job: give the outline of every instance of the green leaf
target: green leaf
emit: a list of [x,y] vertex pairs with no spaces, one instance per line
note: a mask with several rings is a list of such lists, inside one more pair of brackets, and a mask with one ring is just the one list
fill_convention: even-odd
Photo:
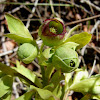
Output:
[[80,99],[81,100],[89,100],[91,98],[91,94],[88,94],[88,92],[85,96]]
[[1,99],[2,100],[11,100],[11,98],[12,92],[10,91],[6,93]]
[[71,48],[71,49],[75,50],[77,46],[78,46],[80,45],[74,42],[67,42],[63,44],[58,47],[65,47],[67,50],[67,48]]
[[13,33],[9,34],[6,34],[5,36],[10,38],[14,40],[19,43],[31,43],[33,41],[31,39],[26,37],[15,34],[11,34]]
[[46,60],[47,62],[48,60],[53,54],[53,51],[52,53],[49,51],[53,50],[50,48],[48,48],[44,50],[39,56],[39,64],[46,66],[47,66]]
[[22,65],[20,65],[20,64],[17,60],[17,68],[14,67],[15,70],[22,75],[27,78],[39,87],[43,87],[42,86],[40,79],[37,78],[37,77],[33,72],[26,68]]
[[53,91],[53,93],[56,97],[60,99],[60,98],[62,94],[62,87],[60,83],[61,80],[64,80],[64,77],[61,73],[59,69],[57,72],[55,72],[51,79],[50,83],[54,85],[54,87],[48,89],[51,91]]
[[17,62],[17,64],[18,68],[6,66],[5,64],[0,63],[0,70],[5,74],[13,76],[17,76],[30,84],[34,84],[33,83],[39,87],[43,87],[42,86],[40,79],[38,79],[38,77],[32,72],[30,70],[19,64],[19,62]]
[[20,98],[14,99],[17,100],[31,100],[32,97],[34,93],[34,91],[30,91],[26,93],[19,97]]
[[[78,67],[78,59],[76,60],[77,62],[76,62],[76,66],[75,67],[71,67],[66,63],[59,56],[55,55],[53,57],[52,61],[53,61],[53,66],[58,70],[58,69],[61,69],[62,70],[62,72],[68,73],[71,72],[74,70]],[[73,50],[68,48],[67,51],[68,51],[68,56],[67,56],[67,59],[70,59],[70,57],[73,57],[72,55],[73,55],[73,52],[70,53],[70,50]],[[64,52],[61,52],[64,53]],[[69,54],[71,54],[69,55]],[[71,59],[73,59],[71,58]],[[75,53],[74,54],[75,54]],[[65,55],[66,56],[66,55]],[[70,56],[71,55],[71,56]],[[76,56],[76,55],[75,55]],[[75,57],[74,58],[75,58]]]
[[75,72],[73,80],[73,83],[75,83],[87,78],[88,78],[88,72],[85,67],[84,67],[80,69],[76,69]]
[[95,77],[88,78],[76,83],[72,84],[70,88],[69,89],[74,91],[77,92],[85,93],[96,94],[100,94],[100,76],[93,76]]
[[[51,97],[47,99],[44,100],[56,100],[52,97]],[[45,99],[35,98],[35,100],[43,100]]]
[[91,98],[96,100],[100,100],[100,95],[92,95],[92,97]]
[[[28,30],[21,21],[17,18],[16,18],[8,13],[6,13],[5,17],[6,17],[8,25],[8,26],[10,33],[12,33],[25,38],[22,39],[27,38],[31,40],[33,40],[33,39]],[[16,37],[17,37],[17,36],[16,35]]]
[[6,93],[7,95],[7,93],[12,91],[12,87],[13,79],[10,75],[6,75],[1,78],[0,79],[0,97],[4,96]]
[[66,92],[71,85],[72,83],[72,73],[65,73],[65,90]]
[[55,72],[51,79],[51,82],[49,83],[53,83],[55,87],[60,83],[60,81],[64,79],[64,76],[62,75],[60,70],[56,71],[58,72]]
[[54,97],[50,97],[49,99],[45,99],[48,100],[55,100]]
[[[62,87],[60,83],[59,81],[59,83],[54,90],[53,93],[56,97],[60,99],[62,95]],[[62,100],[62,99],[61,98],[61,100]]]
[[52,53],[50,53],[51,48],[48,48],[44,50],[43,55],[44,57],[48,59],[49,58],[52,56]]
[[47,68],[45,72],[45,77],[49,80],[54,70],[54,68],[52,64],[53,63],[48,63]]
[[17,72],[13,69],[8,66],[4,65],[6,64],[0,63],[0,72],[1,70],[4,74],[14,76]]
[[86,32],[81,32],[83,33],[73,35],[73,36],[67,39],[64,43],[69,42],[74,42],[78,44],[80,45],[76,47],[78,48],[76,49],[79,49],[83,47],[84,46],[89,43],[92,37],[92,35]]
[[52,93],[51,91],[45,89],[41,89],[31,85],[31,89],[33,89],[37,91],[41,98],[45,100],[49,98],[50,97],[55,97]]

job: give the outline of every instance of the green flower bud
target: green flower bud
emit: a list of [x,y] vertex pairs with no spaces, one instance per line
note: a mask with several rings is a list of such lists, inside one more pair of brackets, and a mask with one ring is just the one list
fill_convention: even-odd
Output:
[[58,18],[53,18],[55,19],[49,19],[44,22],[43,25],[42,24],[39,28],[39,32],[38,33],[41,38],[42,39],[44,44],[50,46],[56,46],[62,43],[63,41],[64,43],[66,30],[62,20]]
[[70,48],[68,48],[68,46],[64,44],[64,45],[58,47],[55,51],[54,55],[52,57],[52,62],[55,68],[57,69],[61,69],[61,71],[66,73],[67,72],[71,72],[76,69],[79,65],[79,61],[77,52],[74,50]]
[[69,89],[74,91],[77,92],[85,93],[96,94],[100,94],[100,74],[99,76],[95,76],[90,78],[85,79],[72,85],[71,86]]
[[17,52],[19,59],[25,63],[26,64],[30,63],[36,58],[37,54],[37,48],[33,45],[29,43],[25,43],[23,44],[19,47]]

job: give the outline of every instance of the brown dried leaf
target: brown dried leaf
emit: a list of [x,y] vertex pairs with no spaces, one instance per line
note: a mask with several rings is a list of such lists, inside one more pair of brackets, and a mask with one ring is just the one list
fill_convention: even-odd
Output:
[[16,44],[12,41],[6,41],[5,44],[8,51],[14,49],[15,45]]

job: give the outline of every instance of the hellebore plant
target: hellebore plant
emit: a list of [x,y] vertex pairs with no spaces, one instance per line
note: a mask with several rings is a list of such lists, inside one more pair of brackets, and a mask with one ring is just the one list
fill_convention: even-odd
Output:
[[[33,72],[26,68],[17,61],[16,63],[16,67],[9,67],[4,64],[0,63],[0,89],[0,98],[3,100],[9,100],[11,99],[12,89],[12,85],[15,78],[16,77],[18,77],[22,83],[26,85],[26,91],[23,95],[16,99],[17,100],[30,100],[34,96],[35,100],[67,100],[68,92],[72,90],[76,92],[80,92],[83,94],[83,98],[80,100],[87,100],[91,98],[93,99],[97,98],[100,99],[100,75],[88,77],[88,72],[85,67],[81,68],[77,68],[79,67],[79,63],[78,54],[76,50],[81,48],[87,44],[88,44],[91,39],[91,34],[84,32],[71,36],[72,32],[80,26],[81,25],[78,25],[73,28],[67,33],[66,30],[64,23],[61,19],[57,18],[49,19],[45,20],[43,24],[39,27],[38,35],[42,40],[43,42],[40,48],[36,42],[30,34],[28,30],[20,20],[11,15],[7,13],[6,14],[5,16],[7,21],[10,34],[6,34],[5,36],[10,38],[16,41],[17,42],[19,47],[17,53],[19,60],[27,64],[31,63],[33,61],[37,58],[38,62],[37,62],[39,67],[40,65],[41,73],[39,73]],[[74,71],[75,72],[72,79],[72,73],[70,73]],[[44,46],[48,46],[45,49]]]

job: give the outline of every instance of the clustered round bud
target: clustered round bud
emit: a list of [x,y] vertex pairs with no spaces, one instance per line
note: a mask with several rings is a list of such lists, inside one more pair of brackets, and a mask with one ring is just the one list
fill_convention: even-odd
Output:
[[38,33],[41,38],[42,39],[44,44],[48,46],[55,46],[60,45],[63,41],[64,43],[65,37],[64,39],[66,32],[66,30],[62,20],[58,18],[53,18],[55,19],[49,19],[45,21],[44,22],[39,28],[39,32]]
[[71,72],[76,69],[79,65],[79,61],[77,52],[73,49],[69,48],[65,45],[61,45],[63,46],[59,46],[55,51],[54,55],[52,57],[52,62],[55,67],[55,68],[59,70],[59,69],[63,72],[68,73],[66,72]]
[[30,63],[36,58],[37,54],[37,48],[33,45],[29,43],[25,43],[20,46],[19,47],[17,52],[19,59],[25,63],[25,64],[29,64]]

